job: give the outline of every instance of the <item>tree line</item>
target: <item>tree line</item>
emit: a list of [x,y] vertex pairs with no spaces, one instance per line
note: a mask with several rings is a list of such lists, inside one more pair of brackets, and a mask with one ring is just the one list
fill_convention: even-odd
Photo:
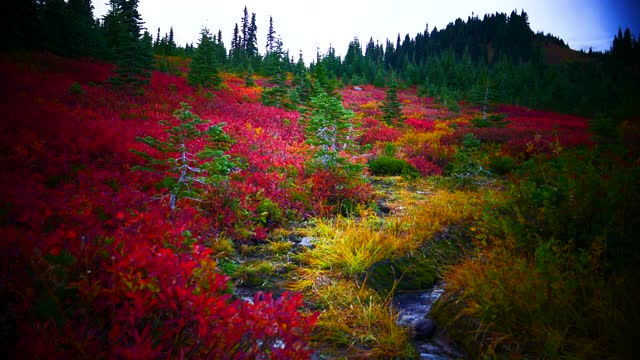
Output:
[[[108,60],[118,64],[116,82],[142,84],[148,81],[153,64],[153,55],[197,58],[196,66],[206,72],[205,77],[222,70],[245,74],[250,85],[253,73],[274,77],[272,85],[282,85],[286,73],[293,73],[294,81],[307,87],[306,70],[331,93],[338,86],[368,84],[384,88],[394,77],[400,86],[416,86],[420,95],[431,96],[454,108],[462,101],[480,104],[503,103],[591,116],[605,116],[622,119],[638,115],[637,102],[640,96],[637,84],[640,79],[640,37],[634,37],[628,28],[615,34],[611,49],[605,52],[574,52],[557,36],[532,32],[526,11],[483,15],[482,19],[473,14],[466,21],[459,18],[442,29],[425,30],[412,37],[407,33],[403,38],[398,34],[396,41],[374,42],[372,37],[364,46],[357,37],[349,43],[343,59],[331,45],[324,55],[319,52],[307,70],[300,52],[297,62],[284,48],[282,37],[275,32],[274,19],[270,18],[264,53],[260,51],[255,13],[250,13],[245,5],[239,24],[235,24],[228,49],[223,42],[221,30],[214,34],[204,27],[198,44],[188,43],[183,46],[175,42],[173,26],[162,36],[158,27],[155,39],[146,29],[137,8],[139,0],[109,0],[109,12],[101,19],[94,18],[91,0],[8,0],[10,16],[4,23],[6,39],[2,43],[5,50],[26,49],[43,49],[60,55],[76,57],[87,56]],[[571,53],[569,61],[553,62],[553,52]],[[216,79],[198,80],[196,75],[189,80],[191,84],[216,85]],[[303,89],[294,96],[305,96]]]
[[[513,11],[510,15],[499,13],[485,15],[482,19],[473,15],[465,21],[458,19],[442,30],[425,28],[424,32],[402,38],[399,34],[395,43],[387,39],[384,45],[371,39],[363,46],[357,37],[350,42],[344,59],[336,55],[332,46],[312,67],[322,63],[331,79],[340,79],[343,84],[357,85],[366,83],[381,87],[388,85],[392,72],[406,86],[416,86],[420,95],[431,96],[453,107],[460,101],[482,104],[491,103],[503,103],[591,116],[605,116],[617,118],[627,118],[638,115],[637,101],[640,95],[637,84],[640,79],[640,38],[634,38],[629,29],[617,32],[610,50],[603,53],[570,50],[563,40],[553,35],[533,32],[530,27],[527,13]],[[570,58],[559,61],[553,58],[558,52]]]

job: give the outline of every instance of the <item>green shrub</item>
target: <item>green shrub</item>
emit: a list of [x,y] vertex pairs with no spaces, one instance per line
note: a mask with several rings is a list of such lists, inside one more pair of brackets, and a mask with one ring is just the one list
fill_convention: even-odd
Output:
[[419,173],[416,168],[405,160],[387,156],[380,156],[369,161],[369,169],[373,175],[384,176],[397,176],[399,175],[411,178],[419,177]]
[[84,90],[82,86],[77,82],[75,82],[69,87],[68,91],[71,95],[76,96],[80,96],[84,94]]
[[462,151],[472,152],[478,149],[481,145],[481,141],[472,133],[466,133],[462,138],[461,142],[463,147]]
[[383,151],[385,156],[390,157],[394,157],[396,152],[396,147],[395,143],[389,142],[384,144],[384,148]]
[[477,116],[472,119],[471,122],[472,125],[477,128],[490,127],[502,128],[506,126],[509,122],[505,119],[505,115],[501,114],[489,114],[484,118]]
[[283,213],[281,209],[277,203],[267,198],[265,198],[256,209],[255,213],[258,217],[259,222],[265,225],[273,223],[277,224],[281,222],[283,217]]
[[517,166],[515,159],[510,156],[506,155],[495,155],[489,157],[489,168],[492,173],[499,175],[504,175],[509,173]]

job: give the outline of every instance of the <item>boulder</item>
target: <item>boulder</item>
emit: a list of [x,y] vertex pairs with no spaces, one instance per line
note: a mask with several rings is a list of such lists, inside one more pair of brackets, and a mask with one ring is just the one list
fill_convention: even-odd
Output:
[[434,322],[431,319],[426,318],[422,319],[419,319],[413,322],[411,326],[413,335],[416,340],[425,340],[430,338],[433,336],[436,326]]
[[387,293],[393,288],[396,281],[400,280],[395,286],[395,291],[410,291],[425,290],[430,288],[436,283],[436,273],[433,264],[434,263],[421,254],[411,257],[407,256],[384,260],[376,263],[369,268],[367,272],[367,284],[372,288],[381,293]]

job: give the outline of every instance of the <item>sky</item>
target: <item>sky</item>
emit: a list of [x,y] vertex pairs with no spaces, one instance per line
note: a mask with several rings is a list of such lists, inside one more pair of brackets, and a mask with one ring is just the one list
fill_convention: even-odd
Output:
[[[390,38],[394,43],[399,32],[402,38],[408,33],[411,38],[424,31],[427,24],[430,32],[435,27],[442,29],[459,17],[465,20],[473,13],[481,18],[488,13],[503,12],[509,14],[514,10],[524,10],[528,15],[531,28],[535,32],[541,31],[561,37],[572,49],[601,51],[608,50],[619,27],[623,30],[628,26],[636,39],[640,34],[640,2],[632,0],[607,1],[587,0],[397,0],[390,1],[378,0],[246,0],[242,1],[196,0],[140,0],[138,9],[149,32],[155,37],[159,26],[163,36],[173,25],[175,41],[182,46],[189,42],[197,45],[201,28],[205,25],[213,34],[221,30],[225,47],[229,48],[234,27],[236,23],[240,26],[245,4],[250,14],[255,12],[258,31],[258,49],[264,54],[269,19],[272,15],[276,33],[282,37],[284,47],[296,61],[301,50],[306,64],[315,59],[317,48],[324,55],[331,44],[337,55],[344,56],[351,41],[357,36],[364,47],[371,37],[383,44]],[[93,0],[95,16],[101,18],[108,10],[107,0]]]

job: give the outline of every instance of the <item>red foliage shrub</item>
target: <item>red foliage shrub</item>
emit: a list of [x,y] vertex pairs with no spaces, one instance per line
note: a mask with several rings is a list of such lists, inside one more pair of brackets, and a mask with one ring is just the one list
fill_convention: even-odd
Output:
[[434,127],[434,122],[429,120],[423,120],[411,117],[405,120],[405,124],[412,127],[416,130],[423,131],[428,131],[433,129]]
[[[181,78],[155,72],[144,97],[129,98],[111,90],[104,82],[110,74],[110,65],[69,60],[47,55],[29,55],[28,64],[6,56],[0,57],[0,78],[12,93],[0,99],[0,108],[6,115],[0,121],[0,151],[3,155],[0,222],[2,264],[0,297],[5,305],[3,323],[15,337],[8,351],[10,356],[29,358],[214,358],[251,359],[260,357],[276,359],[309,358],[307,344],[316,316],[301,312],[301,296],[286,294],[276,300],[269,294],[258,294],[252,303],[231,299],[226,278],[217,269],[210,249],[203,246],[235,220],[232,207],[225,207],[221,217],[211,218],[205,207],[196,209],[189,203],[179,204],[179,211],[168,211],[167,200],[159,197],[153,176],[129,169],[141,163],[128,149],[143,146],[133,140],[138,136],[165,136],[156,121],[172,118],[171,113],[186,96],[194,99],[194,111],[215,122],[227,121],[237,141],[234,155],[245,157],[247,165],[227,187],[210,192],[212,209],[236,195],[240,203],[259,190],[268,198],[288,206],[306,155],[295,116],[266,108],[225,105],[225,101],[195,93]],[[246,123],[263,126],[265,130],[259,134],[242,131]],[[69,86],[77,82],[83,91],[69,95]],[[284,127],[285,118],[294,125]],[[266,169],[264,179],[257,174]]]
[[369,184],[360,181],[339,173],[326,170],[318,170],[311,175],[310,181],[310,185],[313,195],[311,202],[319,215],[329,215],[341,210],[344,206],[348,207],[356,203],[365,203],[371,200],[373,195],[373,191]]
[[441,166],[438,165],[434,162],[424,157],[414,156],[415,157],[410,157],[406,160],[412,165],[419,171],[422,176],[427,176],[442,175],[443,170]]
[[403,133],[399,130],[391,127],[373,118],[369,117],[362,120],[361,130],[362,132],[358,139],[358,144],[363,145],[369,144],[373,145],[379,142],[393,142],[399,138]]
[[465,133],[472,133],[480,140],[485,143],[496,143],[503,144],[502,148],[504,152],[513,156],[521,157],[534,153],[549,153],[557,150],[558,146],[568,146],[587,145],[592,143],[587,130],[588,126],[588,120],[577,116],[525,109],[521,107],[506,105],[499,105],[497,111],[505,115],[508,122],[505,127],[473,127],[468,123],[459,124],[460,128],[452,135],[446,136],[443,141],[449,144],[459,143]]

